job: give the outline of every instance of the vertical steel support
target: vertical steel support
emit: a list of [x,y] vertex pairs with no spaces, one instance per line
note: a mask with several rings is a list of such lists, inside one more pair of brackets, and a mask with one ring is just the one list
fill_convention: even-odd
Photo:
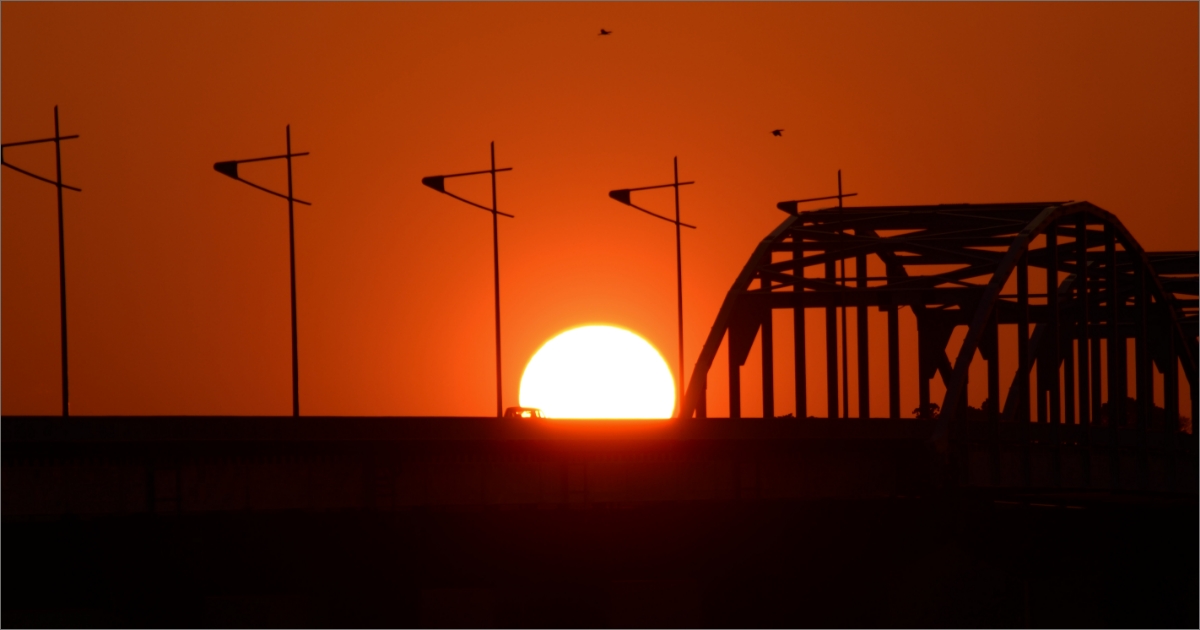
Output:
[[[858,393],[859,419],[870,419],[870,405],[869,396],[870,392],[869,377],[869,351],[867,306],[861,305],[856,308],[857,321]],[[868,286],[867,275],[867,259],[865,255],[858,255],[856,261],[857,287],[865,292]]]
[[1066,295],[1068,316],[1065,321],[1060,317],[1059,322],[1059,343],[1060,359],[1063,371],[1062,396],[1064,405],[1064,412],[1063,423],[1067,425],[1076,425],[1076,401],[1075,394],[1076,390],[1075,369],[1075,338],[1076,326],[1069,315],[1075,311],[1074,304],[1074,292],[1073,290]]
[[1021,256],[1017,269],[1018,311],[1018,363],[1017,384],[1019,389],[1017,400],[1018,406],[1016,418],[1019,422],[1028,422],[1030,409],[1029,390],[1030,359],[1029,352],[1029,302],[1027,253]]
[[729,418],[736,419],[741,417],[741,396],[740,366],[737,360],[733,345],[734,335],[732,326],[727,333],[728,362],[729,376],[728,374],[729,386]]
[[[1036,364],[1036,373],[1034,378],[1035,388],[1034,408],[1036,415],[1036,422],[1040,424],[1046,423],[1048,419],[1047,408],[1048,388],[1047,384],[1049,369],[1048,347],[1052,344],[1048,342],[1039,347],[1040,351],[1036,357],[1031,357],[1031,361]],[[1049,309],[1049,296],[1051,291],[1048,285],[1046,290],[1047,312]],[[1047,243],[1051,235],[1046,234]]]
[[[1179,397],[1180,398],[1179,384],[1177,343],[1174,330],[1168,329],[1164,339],[1166,359],[1163,372],[1164,388],[1164,415],[1165,424],[1164,428],[1170,435],[1180,431],[1179,417],[1180,413]],[[1170,322],[1169,304],[1162,304],[1161,309],[1165,315],[1164,320]]]
[[[1060,333],[1058,252],[1057,226],[1053,225],[1045,231],[1048,262],[1047,260],[1046,276],[1048,340],[1044,357],[1048,358],[1044,382],[1049,394],[1049,422],[1053,424],[1061,424],[1061,384],[1059,375],[1061,338]],[[1039,366],[1039,373],[1043,371],[1043,366]]]
[[1017,269],[1018,313],[1018,362],[1017,383],[1018,389],[1016,419],[1018,423],[1021,448],[1021,470],[1023,485],[1028,486],[1030,481],[1029,430],[1030,409],[1029,386],[1030,365],[1029,346],[1029,299],[1028,276],[1028,251],[1020,256]]
[[1105,254],[1107,278],[1108,362],[1109,424],[1113,426],[1124,426],[1126,417],[1126,389],[1125,340],[1120,328],[1120,309],[1122,302],[1118,285],[1116,242],[1116,232],[1111,226],[1105,225]]
[[955,413],[957,413],[956,418],[959,421],[965,421],[967,410],[969,406],[969,370],[964,376],[962,388],[962,394],[959,398],[959,406]]
[[1047,423],[1047,400],[1048,390],[1045,383],[1046,372],[1049,370],[1046,366],[1048,362],[1046,349],[1041,347],[1041,353],[1035,360],[1037,369],[1034,380],[1035,384],[1034,411],[1035,409],[1037,423]]
[[1092,424],[1089,362],[1090,316],[1090,277],[1087,258],[1088,242],[1088,235],[1086,215],[1080,215],[1077,226],[1076,241],[1078,276],[1076,281],[1077,287],[1078,316],[1076,337],[1078,346],[1078,384],[1079,424],[1084,425]]
[[1136,309],[1135,350],[1135,383],[1138,406],[1138,429],[1143,432],[1149,427],[1153,408],[1154,391],[1148,334],[1149,296],[1147,275],[1148,270],[1140,266],[1135,270],[1136,278],[1136,290],[1135,305]]
[[1078,268],[1077,286],[1078,316],[1076,333],[1078,352],[1078,393],[1081,455],[1082,459],[1082,477],[1084,487],[1090,487],[1092,483],[1091,469],[1092,457],[1092,427],[1099,407],[1092,402],[1097,398],[1098,370],[1093,371],[1092,367],[1098,354],[1091,352],[1091,333],[1090,312],[1093,293],[1091,287],[1093,280],[1088,261],[1089,237],[1086,214],[1080,214],[1076,228],[1076,264]]
[[998,315],[994,310],[989,320],[987,330],[983,341],[985,346],[987,365],[987,389],[988,405],[986,410],[988,415],[988,421],[994,424],[999,421],[1000,381],[998,341]]
[[1118,446],[1118,427],[1124,426],[1126,412],[1124,348],[1125,342],[1120,329],[1120,310],[1121,302],[1118,282],[1116,244],[1116,234],[1111,225],[1105,225],[1105,238],[1104,249],[1106,276],[1106,294],[1108,329],[1107,367],[1108,385],[1108,419],[1110,488],[1119,488],[1122,474]]
[[[840,308],[841,324],[841,383],[842,405],[842,418],[850,418],[848,356],[848,336],[847,313],[848,307],[844,305]],[[848,288],[847,277],[845,271],[845,260],[841,259],[841,266],[841,288]]]
[[[1104,329],[1098,324],[1093,327],[1089,326],[1090,332],[1089,342],[1090,346],[1091,399],[1092,424],[1101,424],[1103,383],[1101,343]],[[1101,317],[1100,307],[1101,299],[1098,278],[1093,278],[1093,286],[1089,294],[1093,297],[1095,309],[1093,317],[1097,318]]]
[[927,318],[919,317],[917,321],[918,343],[918,388],[919,410],[922,414],[930,407],[930,379],[933,371],[929,345],[930,333],[926,330],[930,323]]
[[989,319],[984,341],[985,358],[987,362],[987,391],[988,403],[985,410],[987,414],[991,484],[999,485],[1001,481],[1000,468],[999,436],[1000,384],[998,334],[998,314],[994,309]]
[[[794,333],[794,349],[796,405],[796,418],[803,419],[808,417],[807,402],[806,343],[806,328],[804,294],[803,288],[798,281],[794,289],[793,323]],[[804,274],[804,268],[801,263],[803,255],[798,236],[793,236],[795,247],[793,253],[793,259],[796,264],[794,273],[798,278],[802,278]]]
[[[1076,424],[1076,402],[1075,393],[1076,389],[1075,368],[1075,344],[1074,325],[1069,319],[1064,323],[1060,318],[1060,333],[1059,337],[1063,374],[1062,393],[1064,408],[1063,424],[1072,425]],[[1067,299],[1069,305],[1072,300],[1073,294],[1068,294]]]
[[[849,404],[848,344],[847,308],[844,304],[841,308],[841,324],[842,364],[841,383],[843,408],[842,417],[850,418]],[[848,287],[847,278],[845,270],[845,257],[840,260],[841,281],[840,287],[844,289]],[[843,206],[841,172],[839,168],[838,173],[838,204],[839,210]],[[839,219],[844,218],[839,211]],[[838,234],[845,233],[839,229]]]
[[1149,291],[1147,285],[1147,268],[1138,264],[1134,270],[1135,278],[1135,390],[1137,399],[1138,465],[1138,487],[1144,490],[1148,485],[1149,465],[1147,454],[1147,437],[1146,432],[1150,424],[1154,398],[1153,375],[1151,371],[1147,324]]
[[887,314],[888,379],[889,387],[889,417],[896,419],[901,419],[900,402],[899,332],[899,308],[894,304],[888,307]]
[[1194,448],[1200,443],[1200,430],[1197,426],[1197,423],[1200,418],[1200,378],[1190,383],[1191,434]]
[[[838,419],[838,387],[837,330],[837,307],[830,306],[825,308],[826,340],[827,398],[828,419]],[[836,270],[835,263],[831,261],[825,264],[825,279],[831,281],[836,281]]]
[[[763,313],[761,327],[761,340],[763,417],[768,418],[773,418],[775,414],[774,410],[773,327],[773,309],[768,306]],[[763,282],[765,286],[767,282],[764,278]]]
[[1061,398],[1060,359],[1062,342],[1060,320],[1058,226],[1053,224],[1045,231],[1047,255],[1046,270],[1046,293],[1048,337],[1044,343],[1044,351],[1038,369],[1044,387],[1047,391],[1049,413],[1047,419],[1051,425],[1053,483],[1057,488],[1062,486],[1062,474],[1061,425],[1062,421]]
[[1163,425],[1161,429],[1165,434],[1168,446],[1164,451],[1167,473],[1167,486],[1169,490],[1178,490],[1180,477],[1175,444],[1175,437],[1180,428],[1179,420],[1178,361],[1176,354],[1174,329],[1170,326],[1171,316],[1168,304],[1158,304],[1158,310],[1166,317],[1159,317],[1166,325],[1167,331],[1163,339],[1163,394],[1164,402]]

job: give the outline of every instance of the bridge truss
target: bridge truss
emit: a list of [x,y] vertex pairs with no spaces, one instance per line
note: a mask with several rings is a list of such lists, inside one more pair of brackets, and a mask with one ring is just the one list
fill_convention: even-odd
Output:
[[[837,418],[849,408],[850,379],[839,376],[837,309],[855,310],[857,416],[870,420],[870,309],[886,313],[888,415],[893,419],[914,415],[900,408],[901,366],[917,366],[918,417],[937,419],[931,443],[956,462],[959,475],[998,485],[1012,468],[1019,484],[1028,487],[1034,459],[1029,445],[1056,446],[1047,463],[1051,485],[1087,485],[1101,459],[1111,482],[1121,460],[1139,474],[1125,474],[1123,485],[1145,485],[1149,448],[1179,443],[1194,452],[1197,399],[1198,252],[1145,252],[1114,215],[1087,202],[834,208],[792,214],[762,241],[728,292],[690,378],[680,417],[707,417],[707,377],[722,342],[728,350],[730,418],[741,417],[741,370],[757,337],[761,346],[763,417],[775,416],[773,311],[791,310],[794,324],[796,416],[810,418],[805,312],[824,310],[826,397],[825,417]],[[900,309],[910,308],[916,320],[917,357],[901,356]],[[986,364],[987,396],[984,401],[968,401],[968,375],[977,357]],[[1063,481],[1061,445],[1082,448],[1077,484]],[[1001,405],[1000,356],[1018,364]],[[1190,421],[1180,415],[1180,368],[1190,388]],[[939,404],[931,399],[930,382],[939,376],[946,392]],[[953,357],[951,339],[961,326],[966,330]],[[1155,372],[1159,374],[1161,407],[1155,406]],[[1094,456],[1098,447],[1111,457]],[[1007,339],[1017,348],[1000,348]],[[846,374],[844,341],[842,375]]]

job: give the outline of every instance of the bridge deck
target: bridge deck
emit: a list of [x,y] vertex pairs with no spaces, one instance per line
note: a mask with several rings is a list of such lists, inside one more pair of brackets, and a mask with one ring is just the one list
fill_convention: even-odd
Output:
[[978,428],[969,424],[950,468],[930,444],[931,420],[725,419],[716,418],[663,421],[574,421],[433,417],[7,417],[3,419],[3,520],[62,516],[284,510],[393,510],[426,506],[534,506],[920,496],[952,488],[972,487],[1017,494],[1091,495],[1116,492],[1163,498],[1195,497],[1195,456],[1192,436],[1092,428],[1002,425],[994,454]]

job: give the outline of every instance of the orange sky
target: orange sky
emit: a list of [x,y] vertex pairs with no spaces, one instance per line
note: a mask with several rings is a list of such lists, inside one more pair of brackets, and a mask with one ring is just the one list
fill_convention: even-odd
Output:
[[[522,369],[539,345],[558,332],[585,323],[614,323],[643,334],[677,367],[673,228],[607,199],[607,190],[669,182],[672,156],[679,156],[681,177],[698,183],[682,190],[683,219],[700,227],[684,234],[685,341],[689,374],[725,293],[757,242],[784,218],[775,201],[834,193],[839,167],[856,205],[1085,199],[1118,215],[1147,250],[1198,248],[1198,16],[1196,3],[810,4],[697,4],[5,3],[0,6],[0,121],[4,143],[52,135],[52,107],[59,104],[63,131],[83,136],[64,145],[64,178],[85,192],[66,194],[66,226],[72,414],[290,414],[291,384],[286,203],[213,173],[212,162],[283,153],[284,124],[292,125],[293,147],[313,154],[296,162],[296,195],[315,204],[297,207],[296,230],[302,411],[307,414],[487,415],[495,412],[490,217],[419,185],[421,176],[487,168],[488,141],[496,140],[498,163],[515,169],[500,176],[500,208],[518,216],[500,223],[505,403],[514,406]],[[54,187],[2,170],[1,411],[5,414],[58,414],[60,393],[56,215]],[[7,150],[10,161],[53,177],[52,147]],[[246,177],[283,189],[281,163],[242,167]],[[454,182],[459,192],[487,203],[488,180]],[[727,410],[724,377],[710,379],[710,409]],[[654,210],[672,211],[668,189],[639,198]],[[810,387],[810,409],[824,409],[823,387]],[[746,414],[761,408],[751,385],[743,395]],[[777,382],[791,382],[790,361],[779,359]],[[790,391],[777,402],[777,413],[791,411]],[[758,378],[753,356],[743,382]],[[885,411],[883,389],[872,398]]]

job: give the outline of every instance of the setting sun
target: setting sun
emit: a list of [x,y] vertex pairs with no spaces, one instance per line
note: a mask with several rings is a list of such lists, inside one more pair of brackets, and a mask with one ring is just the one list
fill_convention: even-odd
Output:
[[673,377],[665,361],[653,346],[633,332],[612,326],[594,325],[572,329],[560,334],[542,346],[527,365],[521,380],[519,397],[521,406],[540,408],[545,416],[551,418],[625,418],[658,419],[671,417],[676,402]]

